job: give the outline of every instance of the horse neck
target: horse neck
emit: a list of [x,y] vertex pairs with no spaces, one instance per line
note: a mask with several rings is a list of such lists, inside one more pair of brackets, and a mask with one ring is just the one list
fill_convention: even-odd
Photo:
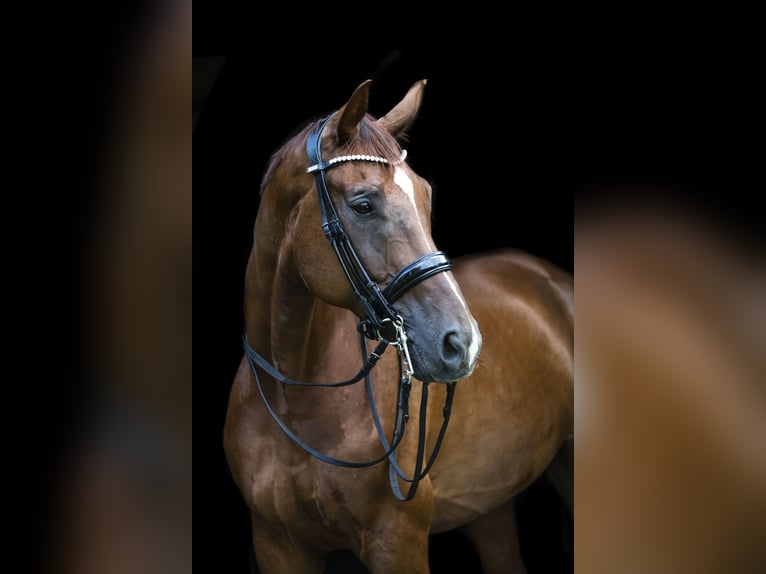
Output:
[[348,324],[348,312],[326,305],[309,292],[302,280],[295,264],[292,250],[287,241],[273,242],[271,237],[285,237],[283,226],[276,217],[258,217],[255,230],[255,239],[246,271],[245,300],[245,322],[250,344],[286,377],[297,379],[315,376],[313,366],[318,364],[317,358],[320,353],[329,351],[337,338],[339,319],[343,330],[355,331],[353,324]]
[[[287,263],[277,255],[262,254],[257,238],[247,266],[245,290],[245,321],[249,342],[259,353],[272,362],[277,369],[296,363],[296,358],[300,356],[307,340],[307,318],[312,314],[313,300],[305,290],[301,290],[290,272],[285,269]],[[291,345],[286,345],[285,341],[290,341]]]
[[[294,380],[315,383],[336,383],[355,375],[362,366],[361,337],[357,330],[358,318],[350,311],[329,305],[313,296],[303,282],[294,261],[292,250],[284,243],[277,245],[270,238],[284,236],[284,227],[271,218],[266,217],[256,223],[255,240],[246,271],[245,320],[250,344],[284,376]],[[314,448],[348,460],[369,460],[380,455],[380,444],[372,423],[365,387],[363,383],[332,390],[265,384],[263,391],[282,419],[291,422],[312,419],[315,430],[319,424],[323,429],[315,438]],[[399,367],[394,350],[382,356],[371,374],[380,419],[388,435],[394,426]],[[417,438],[417,432],[410,432],[400,445],[405,460],[400,462],[407,473],[412,474]],[[409,418],[412,428],[418,428],[419,412],[413,408]],[[412,388],[412,404],[420,404],[420,389],[419,385]],[[368,405],[361,408],[348,409],[348,405]],[[366,341],[367,352],[372,351],[370,343]],[[321,419],[316,418],[317,411],[322,413]],[[330,448],[340,448],[336,453]]]

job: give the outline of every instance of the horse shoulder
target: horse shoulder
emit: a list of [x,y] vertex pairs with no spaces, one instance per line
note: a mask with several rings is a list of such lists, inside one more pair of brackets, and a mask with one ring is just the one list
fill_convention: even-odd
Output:
[[512,249],[498,249],[490,251],[462,256],[454,259],[453,266],[454,273],[464,294],[469,303],[480,307],[487,302],[486,296],[492,296],[491,301],[502,304],[517,301],[533,308],[563,332],[573,332],[574,324],[574,291],[572,274],[546,260],[523,251]]
[[541,258],[519,250],[509,249],[498,249],[492,251],[462,256],[453,260],[453,270],[470,309],[476,319],[485,342],[483,354],[503,352],[510,348],[522,352],[538,354],[538,360],[555,369],[566,381],[567,394],[572,391],[574,362],[574,294],[572,274]]
[[571,275],[547,261],[517,250],[504,249],[453,257],[453,272],[481,333],[483,342],[476,368],[466,380],[459,383],[453,426],[448,433],[443,454],[431,472],[436,500],[434,524],[437,529],[462,524],[504,503],[543,473],[573,429],[573,337],[573,281]]

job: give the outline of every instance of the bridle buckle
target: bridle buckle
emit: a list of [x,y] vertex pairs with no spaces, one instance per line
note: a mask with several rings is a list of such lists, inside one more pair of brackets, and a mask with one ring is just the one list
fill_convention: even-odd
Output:
[[403,381],[409,382],[414,373],[408,347],[408,339],[404,325],[404,319],[399,315],[393,318],[386,318],[381,321],[382,326],[390,326],[394,331],[394,336],[390,337],[383,334],[381,328],[376,329],[375,332],[377,339],[397,348],[398,353],[402,370]]

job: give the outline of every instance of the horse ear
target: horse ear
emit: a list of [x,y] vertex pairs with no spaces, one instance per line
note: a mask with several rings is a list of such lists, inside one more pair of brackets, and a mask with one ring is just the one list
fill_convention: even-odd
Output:
[[337,135],[338,139],[341,144],[345,143],[350,140],[357,130],[358,125],[368,110],[369,91],[372,80],[368,79],[357,87],[348,101],[339,111],[339,118],[337,128]]
[[427,80],[422,79],[411,86],[404,98],[384,116],[380,118],[376,122],[384,128],[396,138],[401,139],[405,137],[407,131],[415,119],[421,104],[424,90]]

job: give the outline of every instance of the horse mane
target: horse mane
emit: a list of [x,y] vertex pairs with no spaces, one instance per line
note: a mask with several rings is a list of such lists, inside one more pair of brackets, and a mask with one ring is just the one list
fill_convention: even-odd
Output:
[[[376,124],[373,116],[366,114],[359,124],[355,134],[346,144],[347,149],[343,153],[354,154],[365,154],[379,156],[385,158],[390,166],[398,162],[401,155],[401,149],[396,139],[387,131]],[[308,136],[311,131],[322,118],[309,122],[295,134],[288,137],[284,143],[272,154],[261,181],[260,190],[261,194],[272,177],[276,169],[283,159],[297,146],[301,149],[305,149]]]

